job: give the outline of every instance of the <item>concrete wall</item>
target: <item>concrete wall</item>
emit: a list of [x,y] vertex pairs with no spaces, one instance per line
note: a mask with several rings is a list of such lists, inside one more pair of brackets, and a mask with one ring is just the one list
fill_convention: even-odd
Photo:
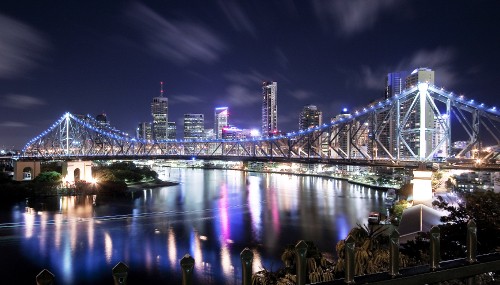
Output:
[[70,182],[75,182],[75,170],[79,169],[80,173],[80,180],[82,180],[90,182],[92,179],[92,162],[90,161],[65,161],[67,162],[63,162],[62,169],[62,175],[65,181]]
[[[13,179],[17,181],[30,180],[34,179],[35,177],[39,175],[41,171],[40,162],[38,161],[15,161],[14,164],[14,175]],[[29,168],[29,175],[23,171],[25,168]],[[30,176],[29,178],[27,177]]]

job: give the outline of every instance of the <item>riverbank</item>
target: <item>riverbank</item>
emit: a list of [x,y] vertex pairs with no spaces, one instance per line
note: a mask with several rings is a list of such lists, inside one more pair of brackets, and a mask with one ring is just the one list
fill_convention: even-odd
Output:
[[129,184],[127,184],[127,191],[132,191],[141,190],[147,188],[152,188],[165,187],[174,186],[179,184],[179,182],[165,181],[160,180],[156,180],[154,181],[150,181],[140,182]]
[[281,174],[290,175],[305,176],[309,176],[347,181],[349,183],[357,185],[364,186],[379,190],[386,191],[390,189],[401,189],[403,185],[377,185],[363,181],[359,179],[354,178],[348,175],[343,176],[337,175],[326,174],[316,173],[288,172],[284,171],[256,170],[246,169],[233,168],[213,167],[215,166],[207,167],[195,167],[197,166],[189,168],[206,169],[233,170],[248,172],[264,173]]

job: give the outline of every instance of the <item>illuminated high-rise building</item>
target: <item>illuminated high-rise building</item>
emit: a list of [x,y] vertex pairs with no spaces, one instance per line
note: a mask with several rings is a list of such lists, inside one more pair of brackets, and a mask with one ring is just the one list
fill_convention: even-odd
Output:
[[200,139],[205,137],[204,130],[205,132],[204,125],[204,115],[202,114],[185,114],[184,117],[184,139]]
[[449,134],[447,132],[449,124],[449,118],[447,114],[443,114],[435,118],[434,125],[434,134],[432,138],[432,145],[433,149],[438,147],[437,151],[435,152],[434,157],[440,158],[444,158],[448,157],[449,153],[449,146],[447,138]]
[[176,126],[176,122],[168,122],[168,130],[167,128],[168,133],[167,138],[171,140],[176,139],[176,134],[177,130]]
[[[391,156],[395,154],[397,150],[396,141],[396,123],[394,119],[396,116],[394,108],[386,111],[379,112],[376,114],[379,127],[379,134],[376,140],[380,145],[376,148],[380,148],[380,152],[376,152],[381,154],[381,157],[389,157],[388,152]],[[406,78],[410,73],[406,71],[400,71],[388,73],[385,79],[385,90],[384,99],[389,99],[400,94],[404,91]]]
[[217,139],[221,139],[222,137],[222,132],[223,128],[228,126],[228,107],[217,107],[216,109],[215,107],[214,118],[214,130],[216,138]]
[[408,75],[405,80],[405,89],[408,89],[415,86],[419,83],[428,83],[429,85],[433,85],[434,83],[434,72],[432,69],[426,68],[417,68]]
[[277,82],[271,82],[267,81],[263,82],[262,91],[262,136],[267,137],[277,135],[279,132],[278,128],[277,107]]
[[109,121],[107,119],[107,115],[104,113],[100,113],[102,114],[97,115],[95,119],[99,124],[100,126],[105,127],[109,127],[110,125]]
[[397,71],[399,72],[394,72],[387,74],[386,78],[385,95],[385,99],[387,99],[393,97],[393,96],[401,94],[405,88],[405,85],[406,79],[409,73],[406,71]]
[[[419,95],[418,104],[412,104],[411,99],[401,103],[400,110],[400,124],[404,124],[405,131],[401,135],[405,143],[401,142],[400,143],[401,154],[405,157],[411,157],[412,155],[408,150],[407,146],[422,159],[427,157],[430,153],[432,149],[432,134],[434,126],[434,114],[430,100],[433,100],[424,94]],[[434,85],[434,71],[428,68],[417,68],[408,75],[405,81],[405,89],[409,89],[419,85],[419,83],[425,83],[429,85]],[[428,92],[425,88],[422,92]]]
[[161,82],[160,97],[154,97],[151,106],[151,111],[153,118],[153,124],[152,126],[154,139],[159,140],[163,140],[168,139],[168,98],[163,96],[163,82]]
[[300,114],[299,119],[299,130],[304,130],[309,128],[312,127],[320,126],[322,123],[322,112],[314,105],[308,105],[303,107],[303,109]]
[[153,139],[152,124],[151,122],[143,122],[139,123],[137,128],[136,131],[136,137],[139,139],[151,140]]

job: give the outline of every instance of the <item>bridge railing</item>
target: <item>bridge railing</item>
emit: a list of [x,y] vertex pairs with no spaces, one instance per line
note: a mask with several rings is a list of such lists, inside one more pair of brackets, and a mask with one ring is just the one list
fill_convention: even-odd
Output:
[[[369,275],[355,276],[355,247],[354,238],[349,235],[345,241],[345,265],[343,278],[333,279],[333,274],[326,274],[322,276],[316,272],[307,273],[309,265],[306,258],[308,247],[306,241],[299,241],[295,247],[296,265],[296,275],[291,276],[296,285],[315,284],[325,285],[348,284],[372,284],[389,285],[403,284],[407,285],[414,284],[430,284],[443,281],[467,278],[467,284],[476,284],[478,274],[500,271],[500,252],[477,256],[477,228],[475,222],[471,220],[467,225],[466,252],[466,257],[453,260],[441,261],[440,252],[440,227],[433,227],[430,232],[430,264],[400,269],[399,248],[399,233],[395,230],[390,236],[390,248],[389,252],[390,258],[389,271]],[[241,284],[245,285],[260,284],[254,282],[252,269],[253,261],[253,252],[246,247],[240,255],[242,270],[242,277]],[[182,285],[193,285],[193,277],[195,260],[187,253],[180,261],[182,272]],[[115,285],[127,285],[128,266],[120,262],[111,270]],[[55,277],[49,270],[45,269],[36,276],[36,285],[52,285],[55,281]]]

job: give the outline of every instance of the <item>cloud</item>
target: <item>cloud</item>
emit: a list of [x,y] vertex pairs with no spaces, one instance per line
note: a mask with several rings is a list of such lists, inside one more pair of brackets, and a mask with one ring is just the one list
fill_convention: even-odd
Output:
[[374,68],[367,66],[362,66],[355,77],[360,79],[361,87],[372,90],[382,90],[385,85],[385,78],[388,73],[402,71],[406,71],[410,72],[417,68],[426,67],[435,71],[435,84],[439,86],[452,87],[456,82],[457,75],[452,65],[456,57],[456,49],[440,47],[432,50],[425,50],[427,49],[418,50],[408,57],[403,59],[393,66],[382,65]]
[[298,100],[304,100],[309,99],[315,96],[314,95],[312,92],[311,92],[304,90],[300,89],[298,90],[297,90],[289,92],[289,95],[293,97]]
[[177,95],[170,97],[169,102],[169,103],[174,104],[182,103],[184,104],[201,103],[205,101],[201,98],[193,95]]
[[227,93],[226,98],[228,98],[228,102],[233,106],[246,106],[261,102],[261,94],[257,91],[253,91],[259,89],[250,89],[244,86],[240,85],[231,85],[226,89]]
[[362,66],[361,71],[361,81],[362,85],[368,89],[378,90],[382,90],[383,89],[385,85],[384,81],[385,77],[388,72],[385,72],[382,70],[373,71],[370,67],[366,66]]
[[225,15],[228,19],[235,30],[240,31],[245,31],[251,34],[256,38],[256,30],[254,25],[242,9],[236,2],[223,0],[225,1],[218,0],[218,4],[220,8],[221,8]]
[[177,64],[184,65],[195,61],[207,63],[216,62],[219,58],[220,54],[226,49],[226,45],[221,41],[217,35],[204,26],[191,21],[169,21],[149,8],[139,3],[134,3],[127,9],[127,14],[133,25],[138,29],[145,44],[153,53],[161,57],[168,59]]
[[21,128],[28,127],[28,125],[24,123],[20,122],[6,121],[4,122],[0,122],[0,127],[17,128]]
[[30,96],[24,95],[13,94],[9,94],[4,96],[3,96],[1,104],[6,107],[8,108],[17,109],[30,109],[34,108],[38,106],[46,105],[46,103],[38,98]]
[[38,60],[40,60],[41,54],[48,46],[47,42],[37,31],[22,23],[0,14],[0,78],[9,79],[21,76],[30,69],[36,66]]
[[233,83],[245,86],[257,86],[261,85],[263,81],[265,81],[266,76],[254,70],[251,71],[247,73],[244,73],[236,71],[229,73],[225,74],[224,77]]
[[457,75],[453,70],[452,64],[456,56],[456,51],[452,48],[444,48],[440,47],[433,50],[420,50],[413,54],[412,57],[399,64],[403,66],[406,65],[413,69],[420,67],[427,67],[433,69],[435,72],[435,76],[436,84],[443,85],[448,87],[453,85],[456,81]]
[[276,58],[280,66],[287,69],[289,61],[288,58],[282,50],[278,48],[275,49]]
[[398,1],[394,0],[352,0],[342,1],[316,0],[313,3],[313,9],[317,16],[323,24],[328,25],[332,21],[336,23],[336,27],[343,35],[351,35],[373,27],[382,12],[389,10],[395,6]]

